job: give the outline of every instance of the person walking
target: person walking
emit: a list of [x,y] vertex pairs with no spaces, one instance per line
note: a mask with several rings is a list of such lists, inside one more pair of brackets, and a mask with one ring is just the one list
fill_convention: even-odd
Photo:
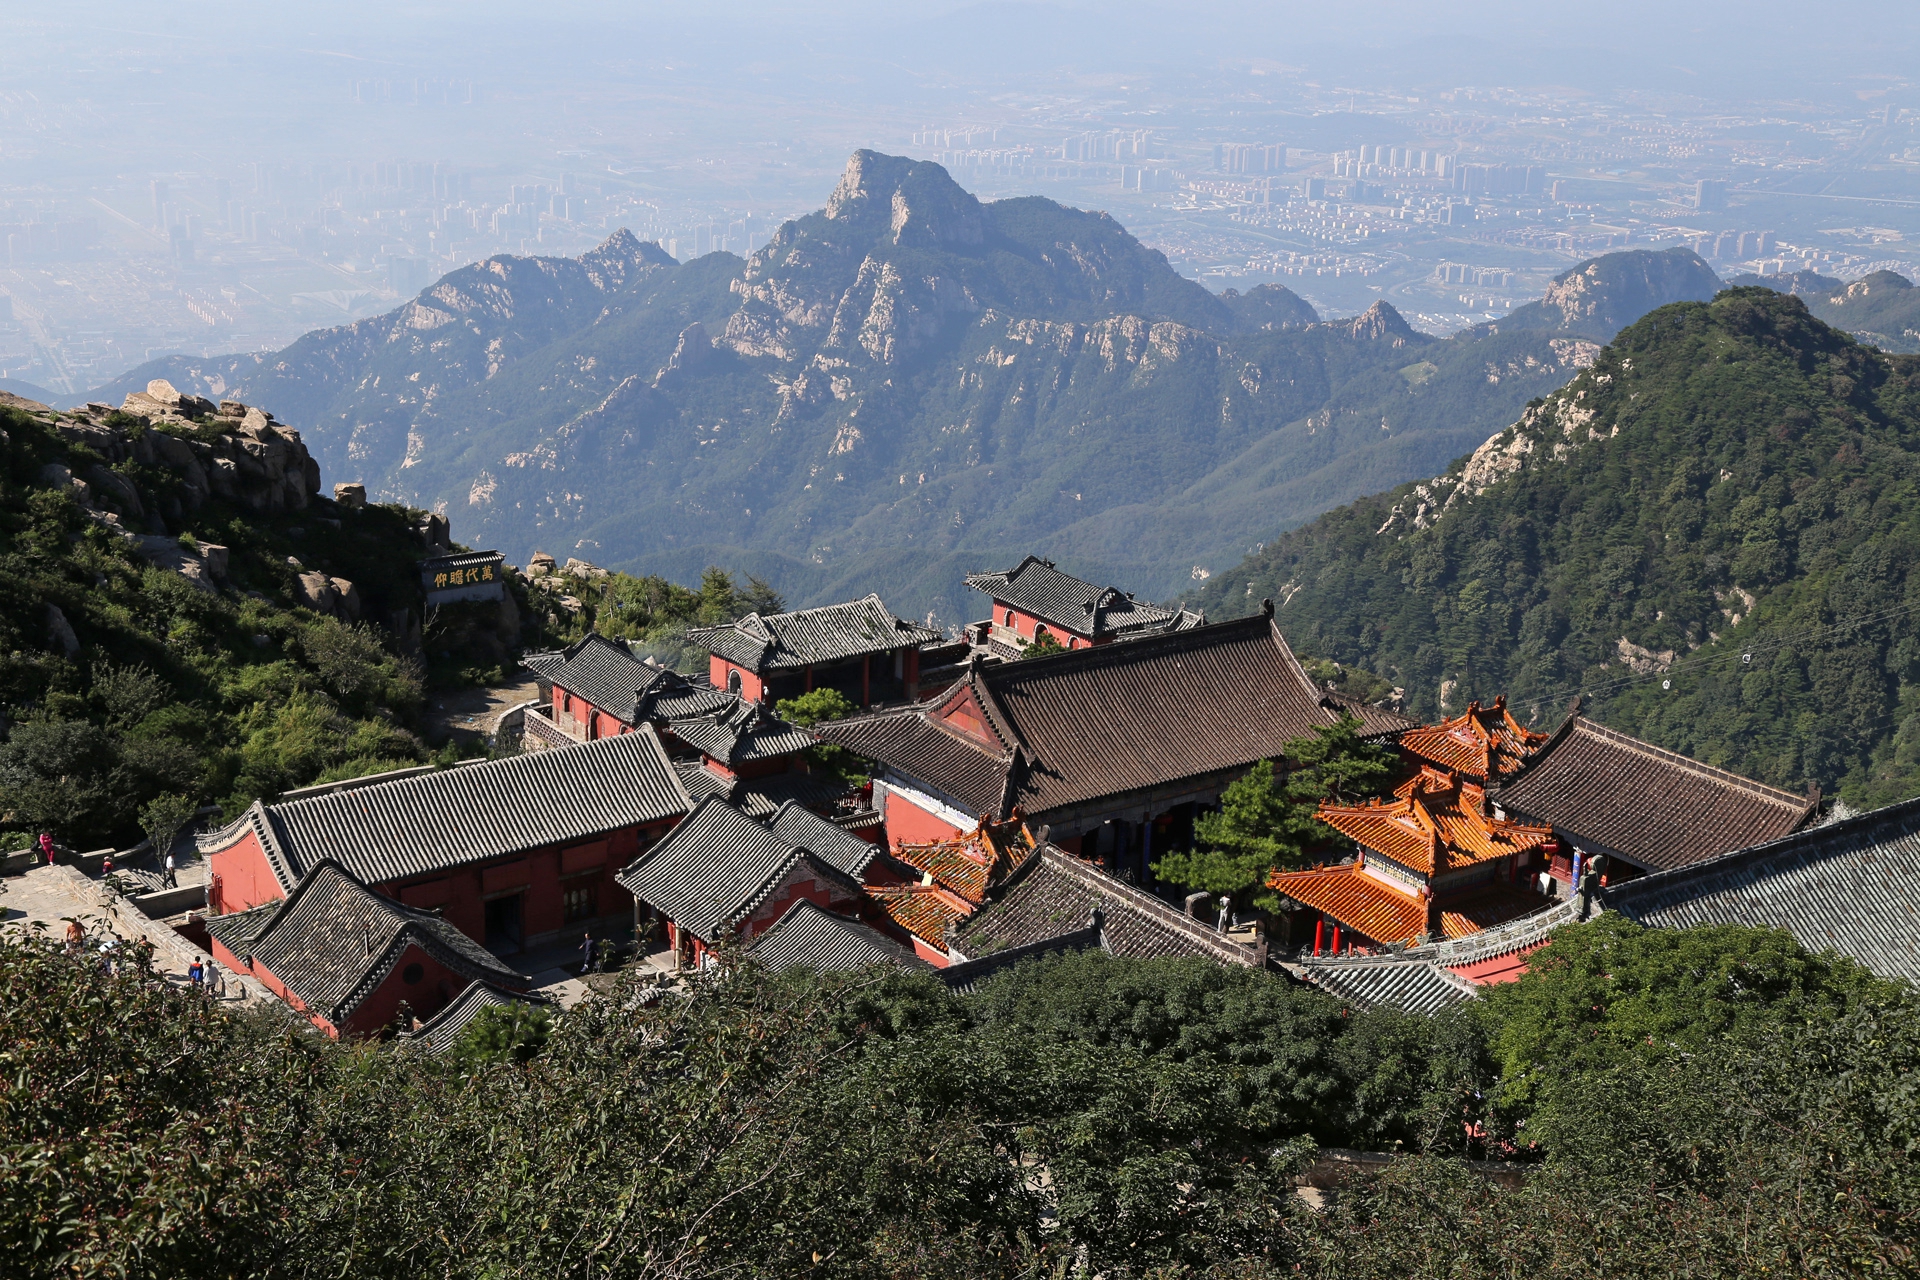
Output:
[[197,989],[204,989],[205,971],[200,957],[196,956],[189,967],[187,976],[191,985]]
[[216,1000],[224,999],[226,994],[226,985],[222,971],[216,963],[209,959],[205,967],[205,982],[207,993]]
[[593,942],[590,931],[583,935],[582,952],[582,966],[580,972],[583,977],[593,971]]
[[83,948],[85,943],[85,928],[77,919],[70,919],[64,937],[66,951],[71,956],[77,956]]
[[177,888],[176,871],[176,861],[173,853],[170,849],[165,856],[164,867],[164,883],[169,888]]
[[42,831],[39,836],[39,849],[47,865],[52,866],[56,861],[56,847],[50,832]]

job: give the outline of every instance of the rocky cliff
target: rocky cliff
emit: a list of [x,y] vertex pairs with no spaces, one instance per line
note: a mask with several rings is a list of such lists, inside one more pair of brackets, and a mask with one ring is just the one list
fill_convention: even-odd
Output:
[[1603,342],[1650,311],[1673,302],[1710,300],[1722,285],[1709,265],[1691,250],[1678,248],[1660,251],[1636,250],[1606,254],[1558,276],[1548,287],[1540,301],[1516,310],[1500,325],[1507,330],[1550,329],[1581,335]]

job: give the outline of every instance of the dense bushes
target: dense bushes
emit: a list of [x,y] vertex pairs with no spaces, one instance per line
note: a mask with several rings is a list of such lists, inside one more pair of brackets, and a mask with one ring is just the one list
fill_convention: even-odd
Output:
[[[0,1182],[0,1251],[30,1274],[464,1276],[1160,1276],[1859,1275],[1909,1268],[1920,1197],[1913,1170],[1920,1029],[1907,994],[1757,930],[1665,935],[1606,920],[1562,932],[1532,976],[1441,1020],[1355,1011],[1277,978],[1189,961],[1124,962],[1089,953],[1018,968],[959,1001],[930,976],[893,973],[769,977],[749,970],[646,1004],[627,986],[554,1020],[537,1035],[493,1025],[465,1051],[439,1057],[325,1043],[270,1009],[237,1018],[133,975],[110,977],[40,941],[0,948]],[[1409,1158],[1314,1212],[1292,1194],[1292,1177],[1316,1141],[1404,1151]],[[1498,1060],[1550,1052],[1559,1087],[1506,1096]],[[1490,1184],[1455,1157],[1508,1151],[1506,1133],[1534,1170],[1516,1188]],[[1690,1006],[1706,1015],[1682,1029],[1671,1014]]]

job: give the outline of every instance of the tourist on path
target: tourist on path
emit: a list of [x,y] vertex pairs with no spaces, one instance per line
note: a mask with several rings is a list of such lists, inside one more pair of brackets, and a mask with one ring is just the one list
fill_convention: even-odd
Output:
[[42,831],[39,836],[39,848],[47,864],[51,866],[56,862],[56,847],[50,832]]
[[187,976],[190,983],[197,989],[203,988],[205,975],[204,968],[200,957],[196,956],[189,967]]
[[164,884],[170,888],[177,888],[176,871],[176,862],[173,854],[170,849],[165,856],[164,867]]

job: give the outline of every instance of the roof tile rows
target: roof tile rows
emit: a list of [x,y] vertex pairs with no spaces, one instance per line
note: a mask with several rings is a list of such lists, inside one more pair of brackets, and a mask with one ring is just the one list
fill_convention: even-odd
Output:
[[1514,815],[1549,824],[1591,852],[1611,852],[1649,870],[1669,869],[1784,836],[1811,817],[1818,797],[1796,796],[1688,758],[1595,723],[1575,711],[1521,773],[1498,792],[1498,804]]
[[1431,876],[1476,863],[1505,858],[1534,848],[1552,839],[1552,829],[1489,817],[1483,788],[1426,766],[1395,789],[1395,800],[1351,806],[1321,805],[1317,813],[1319,820],[1353,840],[1364,849],[1380,853],[1409,870]]
[[[950,704],[962,688],[911,711],[818,725],[814,732],[999,819],[1016,803],[1030,815],[1198,777],[1218,775],[1283,755],[1287,743],[1337,721],[1346,705],[1334,703],[1308,679],[1268,616],[1255,617],[1030,660],[971,668],[964,683],[987,720],[978,735],[945,727],[932,718],[932,709]],[[1370,708],[1369,733],[1397,733],[1415,722]]]
[[1514,773],[1548,741],[1551,735],[1526,728],[1513,718],[1502,696],[1487,708],[1474,701],[1463,714],[1436,725],[1408,729],[1399,739],[1402,752],[1442,769],[1484,784]]
[[[1268,887],[1341,923],[1346,928],[1375,943],[1386,945],[1418,941],[1429,933],[1429,901],[1382,882],[1357,864],[1275,873],[1268,879]],[[1535,912],[1542,906],[1537,893],[1493,883],[1439,901],[1441,937],[1460,938]]]
[[1015,608],[1062,629],[1090,637],[1172,629],[1205,621],[1204,616],[1138,602],[1114,587],[1100,587],[1059,571],[1052,563],[1029,554],[1019,565],[1003,571],[968,574],[967,585]]
[[1390,959],[1344,960],[1304,961],[1293,968],[1310,984],[1361,1010],[1388,1006],[1411,1013],[1430,1014],[1477,997],[1472,984],[1431,962]]
[[710,713],[695,718],[673,719],[667,729],[676,738],[710,758],[730,766],[761,759],[796,754],[813,745],[814,739],[805,731],[771,715],[758,704],[721,693],[726,703]]
[[208,932],[238,959],[251,955],[310,1010],[340,1027],[399,963],[409,946],[416,946],[463,978],[524,987],[527,980],[435,913],[410,908],[371,890],[332,860],[316,864],[285,899],[245,912],[207,919]]
[[707,797],[661,841],[616,876],[635,898],[659,910],[676,924],[708,944],[749,917],[799,865],[804,864],[822,878],[840,883],[851,898],[859,893],[858,883],[824,856],[797,845],[781,834],[716,797]]
[[1830,949],[1855,960],[1881,977],[1920,981],[1920,800],[1911,800],[1676,869],[1619,884],[1601,891],[1605,906],[1645,925],[1674,928],[1702,925],[1734,924],[1785,929],[1812,952]]
[[730,708],[739,700],[724,692],[634,655],[625,643],[592,633],[560,654],[532,655],[523,663],[543,678],[629,724],[713,714]]
[[377,884],[673,818],[694,807],[653,729],[644,726],[634,733],[450,769],[330,795],[267,806],[257,805],[247,818],[259,832],[287,892],[323,858],[335,859],[358,879]]
[[1000,824],[982,823],[973,831],[955,840],[897,845],[892,856],[971,903],[980,904],[986,902],[990,888],[1004,880],[1034,855],[1037,847],[1033,837],[1022,822],[1014,821]]
[[785,913],[778,922],[758,936],[747,950],[752,957],[776,973],[796,966],[822,971],[861,969],[881,964],[923,969],[932,967],[915,955],[912,949],[860,922],[824,910],[804,900]]
[[736,665],[759,674],[833,663],[862,655],[885,653],[942,639],[941,633],[900,619],[891,614],[876,593],[859,600],[776,615],[750,614],[734,623],[689,631],[689,638]]
[[1129,958],[1198,956],[1222,963],[1257,966],[1263,962],[1263,951],[1228,938],[1149,894],[1121,882],[1050,844],[1041,846],[1040,857],[1029,859],[998,893],[997,898],[958,929],[954,944],[959,955],[977,957],[1050,939],[1084,926],[1096,909],[1101,911],[1106,946],[1114,955]]

